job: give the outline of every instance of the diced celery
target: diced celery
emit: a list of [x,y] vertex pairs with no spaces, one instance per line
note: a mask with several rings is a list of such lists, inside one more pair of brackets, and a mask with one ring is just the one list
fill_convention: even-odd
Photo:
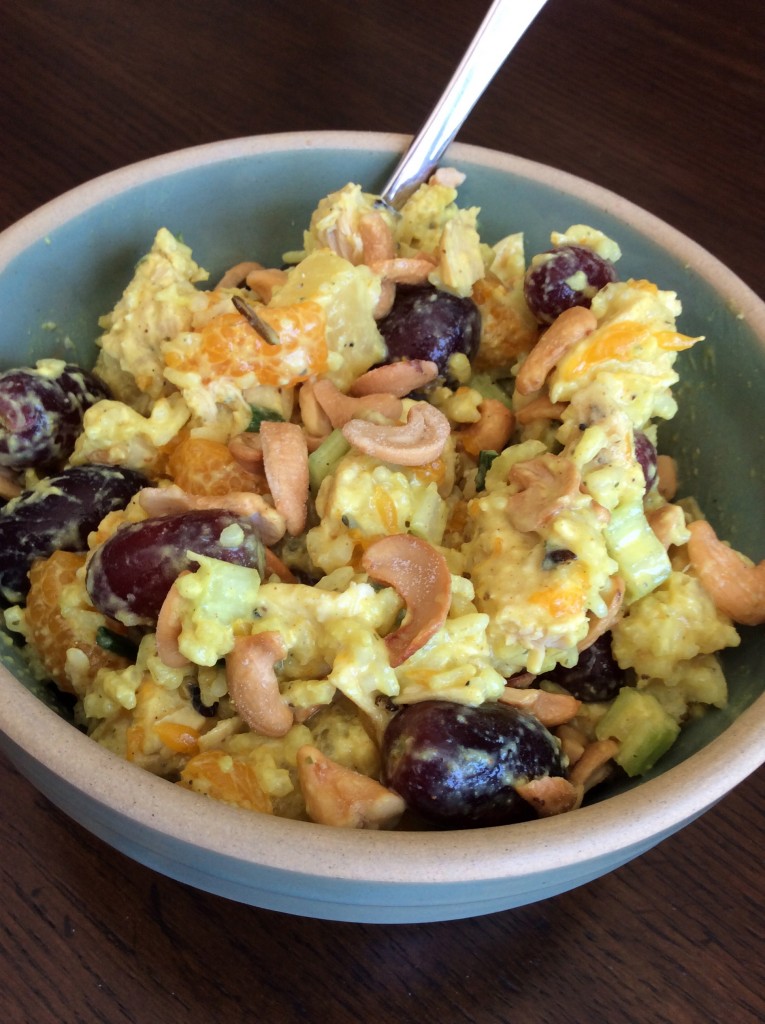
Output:
[[340,429],[334,429],[314,452],[309,455],[308,460],[310,485],[313,492],[317,492],[321,483],[333,470],[339,460],[350,450],[350,446]]
[[486,374],[479,373],[472,376],[470,380],[470,386],[481,394],[485,398],[495,399],[501,402],[508,408],[512,410],[512,400],[509,394]]
[[617,506],[612,512],[610,521],[604,532],[609,553],[619,566],[619,571],[625,583],[628,600],[634,601],[651,592],[670,575],[671,566],[667,552],[651,528],[645,516],[641,501]]

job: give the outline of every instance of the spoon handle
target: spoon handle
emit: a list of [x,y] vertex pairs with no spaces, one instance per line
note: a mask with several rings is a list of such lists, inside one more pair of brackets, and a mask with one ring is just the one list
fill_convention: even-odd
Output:
[[430,175],[478,100],[513,48],[547,0],[494,0],[483,21],[444,92],[385,186],[380,199],[396,210],[414,189]]

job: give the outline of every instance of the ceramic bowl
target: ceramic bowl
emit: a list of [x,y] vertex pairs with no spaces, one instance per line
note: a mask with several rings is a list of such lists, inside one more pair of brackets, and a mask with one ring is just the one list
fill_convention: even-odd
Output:
[[[167,876],[243,903],[317,918],[373,922],[416,922],[468,917],[526,904],[572,889],[620,866],[696,818],[762,764],[765,727],[765,630],[742,630],[743,645],[723,656],[731,690],[730,706],[691,725],[650,777],[613,789],[591,805],[561,817],[490,829],[450,832],[396,833],[341,830],[241,811],[175,787],[107,753],[49,708],[10,641],[4,643],[0,676],[1,747],[21,772],[65,813],[120,851]],[[0,236],[0,365],[5,368],[62,353],[92,362],[98,317],[112,307],[161,224],[181,235],[212,275],[253,253],[266,264],[301,244],[301,233],[318,199],[351,180],[379,191],[405,145],[404,137],[361,133],[312,133],[241,139],[193,148],[130,166],[75,189],[24,219]],[[583,221],[598,227],[622,244],[621,276],[648,277],[683,297],[682,331],[711,339],[680,357],[680,413],[661,433],[662,448],[679,456],[685,480],[725,537],[757,559],[765,555],[764,488],[760,439],[751,418],[765,404],[765,306],[743,283],[704,250],[665,224],[610,192],[551,168],[484,149],[455,144],[448,161],[468,173],[460,202],[481,207],[482,236],[489,242],[522,228],[530,254],[547,246],[550,231]]]

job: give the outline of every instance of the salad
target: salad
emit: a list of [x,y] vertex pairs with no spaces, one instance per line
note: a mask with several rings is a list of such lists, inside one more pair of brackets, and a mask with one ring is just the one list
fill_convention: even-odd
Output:
[[355,828],[450,828],[504,824],[577,809],[591,789],[614,777],[645,774],[667,752],[685,724],[728,698],[718,652],[740,643],[735,624],[765,622],[765,570],[720,540],[692,498],[676,500],[678,466],[657,448],[657,424],[674,416],[677,353],[704,340],[678,331],[679,297],[647,279],[619,279],[619,244],[589,225],[555,226],[547,252],[527,254],[520,232],[490,243],[479,233],[479,210],[458,205],[462,174],[442,168],[394,214],[353,183],[319,201],[301,242],[278,269],[245,259],[212,284],[187,245],[162,227],[113,310],[100,319],[99,355],[92,370],[51,358],[0,375],[0,589],[7,628],[19,637],[35,673],[68,696],[76,724],[112,752],[183,787],[252,811]]

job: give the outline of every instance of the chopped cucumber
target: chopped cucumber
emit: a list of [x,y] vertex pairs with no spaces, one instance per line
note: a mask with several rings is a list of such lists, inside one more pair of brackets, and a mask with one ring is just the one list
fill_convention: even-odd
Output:
[[308,458],[310,486],[314,494],[318,491],[320,484],[334,469],[338,461],[350,450],[350,446],[340,429],[335,429],[319,446]]
[[656,589],[670,575],[671,566],[667,552],[651,528],[645,516],[641,500],[617,506],[611,513],[611,519],[604,532],[609,554],[618,563],[620,574],[625,581],[627,598],[631,601],[635,601]]
[[662,707],[656,698],[650,694],[631,687],[623,687],[608,710],[596,725],[596,735],[599,740],[612,738],[619,741],[620,748],[614,759],[630,777],[638,776],[650,770],[659,759],[673,744],[679,732],[679,725]]

